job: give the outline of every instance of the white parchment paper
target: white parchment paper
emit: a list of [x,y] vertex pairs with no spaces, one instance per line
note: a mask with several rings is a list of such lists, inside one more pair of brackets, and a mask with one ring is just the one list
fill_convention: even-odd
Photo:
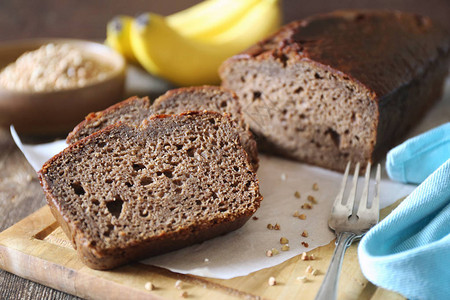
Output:
[[[328,229],[327,222],[330,210],[342,178],[341,174],[320,168],[261,154],[258,175],[260,186],[264,199],[260,208],[255,215],[258,219],[251,219],[239,230],[203,243],[141,261],[145,263],[165,268],[175,272],[215,278],[226,279],[244,275],[279,264],[302,253],[327,244],[334,239],[334,234]],[[39,169],[46,160],[67,146],[64,141],[38,145],[23,145],[15,131],[11,128],[13,138],[35,170]],[[448,80],[443,98],[408,136],[414,136],[450,120],[450,81]],[[380,198],[381,207],[385,207],[410,193],[416,187],[390,181],[383,170]],[[280,250],[280,237],[286,237],[289,241],[290,250],[271,257],[265,255],[266,251],[273,248]],[[307,202],[307,195],[314,196],[317,202],[310,210],[301,209],[301,205]],[[306,215],[306,221],[292,216],[295,210]],[[280,230],[267,230],[267,224],[280,224]],[[311,188],[314,183],[318,184],[319,190],[315,191]],[[305,229],[308,233],[308,237],[302,237],[301,234]],[[301,194],[300,199],[294,196],[296,190]],[[300,243],[307,242],[308,248]]]

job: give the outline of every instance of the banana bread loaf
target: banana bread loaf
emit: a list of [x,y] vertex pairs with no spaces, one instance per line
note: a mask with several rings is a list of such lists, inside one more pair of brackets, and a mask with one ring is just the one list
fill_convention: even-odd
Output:
[[417,122],[428,109],[441,95],[443,82],[448,70],[450,38],[447,32],[426,17],[406,13],[383,11],[339,11],[313,17],[288,24],[271,37],[224,62],[219,71],[223,86],[236,92],[242,105],[244,117],[258,140],[263,150],[327,168],[343,171],[347,161],[366,163],[381,157],[413,125]]
[[148,97],[142,98],[134,97],[130,98],[99,112],[89,114],[81,123],[77,125],[67,138],[67,143],[73,143],[101,129],[118,122],[130,123],[137,126],[145,119],[155,114],[175,114],[187,111],[198,111],[205,110],[230,114],[231,118],[240,124],[240,136],[244,148],[247,152],[255,171],[258,167],[258,159],[257,146],[253,136],[243,118],[239,101],[234,93],[221,87],[213,86],[202,86],[196,87],[181,88],[169,91],[155,100],[152,106]]
[[158,115],[144,121],[139,128],[126,124],[114,124],[73,144],[47,162],[39,172],[39,177],[52,212],[75,247],[81,260],[92,269],[109,269],[131,261],[173,250],[218,236],[241,227],[258,208],[262,199],[256,176],[240,143],[238,125],[226,115],[210,112],[190,112],[178,115]]

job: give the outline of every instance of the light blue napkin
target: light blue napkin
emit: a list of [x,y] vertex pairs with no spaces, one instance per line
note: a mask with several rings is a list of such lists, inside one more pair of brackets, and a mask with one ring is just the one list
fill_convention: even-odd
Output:
[[414,183],[418,184],[425,180],[429,175],[450,158],[450,123],[447,123],[409,140],[391,150],[387,155],[386,166],[386,171],[391,179],[407,183]]
[[429,164],[436,165],[441,159],[444,163],[429,176],[387,217],[367,233],[359,244],[358,255],[362,271],[368,280],[381,287],[398,292],[409,299],[450,299],[450,152],[448,148],[450,132],[450,124],[446,124],[410,140],[392,150],[391,157],[388,161],[390,172],[394,179],[405,181],[417,181],[426,176],[430,171]]

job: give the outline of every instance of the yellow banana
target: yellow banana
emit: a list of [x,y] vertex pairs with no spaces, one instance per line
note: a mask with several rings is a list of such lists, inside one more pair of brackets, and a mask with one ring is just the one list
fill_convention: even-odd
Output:
[[142,66],[155,75],[160,76],[178,85],[189,85],[216,84],[220,81],[217,72],[218,68],[225,59],[245,49],[268,35],[278,27],[281,19],[278,0],[260,0],[260,3],[256,5],[233,26],[215,38],[213,42],[202,42],[186,38],[170,26],[164,17],[151,13],[147,13],[140,16],[133,22],[130,31],[133,52]]
[[131,46],[130,33],[130,27],[133,21],[133,18],[128,16],[121,15],[113,18],[107,25],[107,37],[105,43],[112,48],[123,55],[128,61],[133,62],[138,62],[134,54]]
[[207,41],[212,37],[223,32],[240,20],[240,19],[254,6],[263,0],[206,0],[189,8],[166,17],[167,23],[181,34],[189,38],[202,41]]

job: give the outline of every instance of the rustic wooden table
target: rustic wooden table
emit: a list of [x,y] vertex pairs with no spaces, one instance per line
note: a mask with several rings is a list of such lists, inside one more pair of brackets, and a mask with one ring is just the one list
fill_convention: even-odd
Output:
[[[14,224],[45,205],[45,198],[35,172],[15,144],[8,130],[4,128],[0,128],[0,232]],[[64,293],[30,281],[17,276],[0,269],[0,299],[80,299]]]

